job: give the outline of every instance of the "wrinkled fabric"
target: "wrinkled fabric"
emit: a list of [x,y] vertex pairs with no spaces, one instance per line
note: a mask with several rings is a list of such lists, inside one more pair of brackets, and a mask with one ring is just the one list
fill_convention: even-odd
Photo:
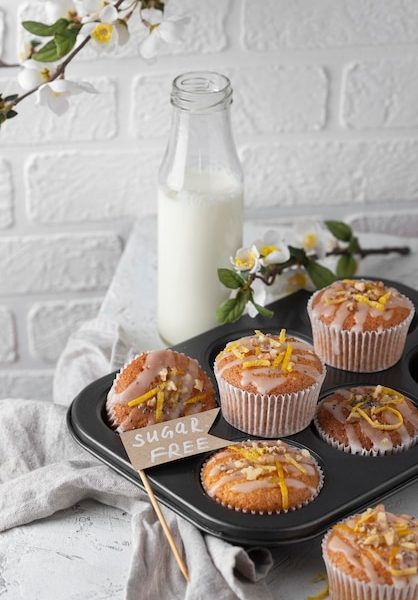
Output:
[[36,401],[8,399],[0,401],[1,420],[0,429],[0,531],[41,519],[88,498],[120,509],[131,515],[132,543],[132,556],[125,594],[126,600],[153,600],[157,598],[195,600],[214,598],[218,600],[249,600],[268,599],[272,597],[263,579],[273,565],[271,553],[265,549],[243,549],[211,536],[203,535],[197,528],[164,507],[163,511],[178,547],[185,558],[191,579],[187,586],[171,552],[155,513],[145,493],[91,456],[73,440],[67,429],[66,420],[66,408],[77,394],[92,381],[118,368],[135,353],[120,326],[106,318],[101,317],[87,323],[71,337],[57,365],[54,383],[54,404]]

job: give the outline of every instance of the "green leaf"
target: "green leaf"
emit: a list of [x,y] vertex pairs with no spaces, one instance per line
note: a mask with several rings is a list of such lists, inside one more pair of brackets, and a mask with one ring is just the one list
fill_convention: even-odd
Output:
[[12,102],[18,98],[18,94],[13,94],[4,98],[4,101],[7,102]]
[[47,25],[40,22],[32,21],[26,21],[22,22],[22,26],[28,31],[34,35],[42,37],[51,37],[58,33],[64,32],[67,28],[70,23],[67,19],[61,18],[51,25]]
[[295,247],[289,245],[288,248],[289,248],[290,256],[294,258],[301,259],[303,262],[306,257],[306,253],[304,249]]
[[54,37],[55,43],[56,43],[57,51],[59,58],[63,58],[67,54],[68,54],[75,45],[78,33],[78,30],[68,30],[62,33],[56,33]]
[[337,239],[341,241],[348,242],[351,240],[353,234],[350,226],[342,222],[330,220],[324,222],[326,226],[333,235]]
[[274,316],[274,312],[261,305],[258,304],[253,301],[251,301],[254,306],[257,310],[260,315],[267,318],[271,318]]
[[350,241],[348,246],[348,250],[352,253],[355,253],[359,251],[360,249],[360,245],[357,237],[353,236]]
[[6,118],[9,119],[14,118],[18,114],[17,112],[13,110],[9,110],[6,115]]
[[317,262],[312,260],[308,260],[305,265],[305,267],[315,286],[319,289],[327,286],[334,282],[336,279],[335,275],[327,268]]
[[336,275],[340,278],[345,278],[353,276],[355,274],[357,267],[357,262],[352,254],[345,254],[340,257],[337,264],[336,271]]
[[245,284],[245,280],[241,276],[231,269],[219,268],[217,272],[218,272],[218,277],[221,282],[225,286],[230,289],[237,289],[241,287]]
[[224,323],[235,322],[240,318],[244,311],[247,303],[250,298],[250,292],[240,290],[235,298],[229,299],[223,302],[218,308],[216,312],[216,318],[220,323]]
[[32,56],[33,59],[39,62],[55,62],[60,58],[55,40],[50,40],[47,44],[43,46],[36,52]]

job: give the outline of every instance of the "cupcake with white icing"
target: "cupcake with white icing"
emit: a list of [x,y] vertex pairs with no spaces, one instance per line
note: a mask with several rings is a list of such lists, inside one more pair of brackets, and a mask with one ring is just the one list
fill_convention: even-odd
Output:
[[215,453],[204,465],[201,474],[202,485],[209,496],[228,508],[244,512],[266,514],[286,512],[297,509],[314,500],[322,487],[323,479],[321,470],[309,451],[281,441],[256,441],[236,443]]
[[399,361],[405,346],[406,336],[415,311],[411,301],[395,289],[384,285],[382,281],[356,280],[344,279],[314,293],[308,303],[308,313],[311,321],[315,351],[326,364],[340,369],[357,372],[374,372],[389,368]]
[[316,428],[323,439],[332,446],[348,453],[372,456],[395,453],[406,450],[418,442],[418,410],[412,401],[396,390],[379,385],[377,386],[362,386],[338,389],[322,400],[318,405],[315,421]]
[[216,358],[214,368],[215,374],[219,388],[222,412],[225,419],[233,426],[249,434],[264,437],[279,437],[293,434],[307,427],[313,418],[321,386],[325,376],[325,367],[310,345],[294,337],[286,335],[286,330],[282,329],[280,335],[265,334],[257,330],[254,335],[230,342]]
[[142,353],[124,366],[117,375],[107,396],[106,409],[110,424],[119,431],[127,431],[166,421],[216,408],[215,391],[209,378],[197,361],[175,351],[166,349]]
[[368,509],[361,514],[355,515],[334,526],[323,539],[322,548],[329,581],[330,596],[334,600],[416,600],[418,596],[418,519],[407,515],[396,515],[385,511],[384,505],[379,505],[372,509]]

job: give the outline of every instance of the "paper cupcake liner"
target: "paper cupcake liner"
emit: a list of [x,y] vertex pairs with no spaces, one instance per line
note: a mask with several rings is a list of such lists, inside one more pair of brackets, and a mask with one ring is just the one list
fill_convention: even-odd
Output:
[[327,371],[323,365],[323,372],[320,376],[320,379],[309,387],[297,392],[278,395],[273,395],[248,392],[235,387],[224,380],[215,367],[215,375],[219,388],[222,414],[226,421],[234,427],[249,434],[266,438],[282,437],[296,433],[306,428],[313,419],[321,387]]
[[370,582],[363,582],[348,575],[336,567],[327,553],[327,542],[331,532],[330,530],[323,539],[322,544],[323,557],[327,572],[329,583],[330,597],[334,600],[417,600],[418,596],[418,583],[412,582],[401,587],[396,587],[396,585],[381,584]]
[[325,363],[338,369],[356,372],[374,372],[386,369],[397,363],[400,359],[404,350],[407,333],[415,311],[412,303],[407,299],[410,305],[411,312],[402,323],[382,331],[351,331],[338,328],[325,324],[313,314],[312,304],[317,292],[311,296],[307,306],[313,334],[313,343],[315,351]]
[[[374,449],[369,450],[364,448],[359,450],[355,450],[349,445],[345,445],[331,437],[328,433],[323,430],[320,425],[316,414],[314,418],[314,424],[317,431],[321,438],[329,445],[338,450],[355,455],[366,456],[374,456],[372,457],[395,454],[406,451],[418,442],[418,435],[411,438],[409,442],[397,445],[388,450]],[[318,409],[321,404],[321,402],[319,402]]]
[[200,472],[200,478],[203,489],[208,496],[214,501],[226,508],[245,514],[257,514],[261,515],[284,514],[295,511],[312,502],[317,497],[323,486],[324,482],[324,475],[322,470],[315,459],[315,466],[317,467],[319,475],[319,480],[318,487],[312,495],[302,503],[293,506],[286,510],[266,511],[259,511],[243,509],[223,502],[215,496],[210,496],[203,480],[203,470],[208,461],[210,460],[211,456],[206,459],[202,465]]

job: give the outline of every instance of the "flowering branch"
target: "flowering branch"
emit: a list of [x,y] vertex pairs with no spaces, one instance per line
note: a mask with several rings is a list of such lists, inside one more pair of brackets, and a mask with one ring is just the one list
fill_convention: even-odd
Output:
[[[310,221],[296,227],[294,245],[289,245],[277,240],[274,232],[268,232],[263,240],[258,240],[249,248],[241,248],[231,260],[234,269],[218,268],[218,276],[221,283],[233,291],[231,297],[220,305],[216,314],[217,320],[222,323],[237,321],[246,310],[252,316],[260,315],[268,318],[273,316],[273,312],[264,307],[267,296],[266,289],[278,283],[282,284],[280,292],[290,292],[302,288],[312,289],[326,287],[338,278],[348,278],[354,275],[358,266],[356,256],[363,258],[370,255],[396,253],[406,255],[410,253],[410,247],[362,248],[357,237],[353,233],[351,227],[344,223],[336,221],[325,221],[324,224]],[[338,257],[335,273],[319,261],[330,257]]]
[[[56,0],[45,4],[53,11],[54,21],[50,24],[33,21],[22,21],[22,27],[36,37],[29,42],[18,78],[19,84],[26,91],[22,94],[12,94],[4,97],[0,92],[0,125],[18,114],[15,110],[17,105],[31,95],[36,94],[37,105],[46,105],[58,115],[66,111],[69,105],[67,99],[69,95],[83,92],[97,93],[93,86],[87,82],[76,83],[65,79],[66,68],[85,46],[91,43],[100,51],[113,49],[115,44],[124,45],[128,40],[130,34],[128,24],[132,17],[137,13],[147,35],[140,45],[140,53],[146,58],[154,57],[161,42],[175,43],[180,40],[183,26],[188,20],[182,17],[164,18],[165,2],[160,0],[94,0]],[[0,60],[0,67],[20,66],[5,63]],[[58,18],[57,8],[62,11]]]

